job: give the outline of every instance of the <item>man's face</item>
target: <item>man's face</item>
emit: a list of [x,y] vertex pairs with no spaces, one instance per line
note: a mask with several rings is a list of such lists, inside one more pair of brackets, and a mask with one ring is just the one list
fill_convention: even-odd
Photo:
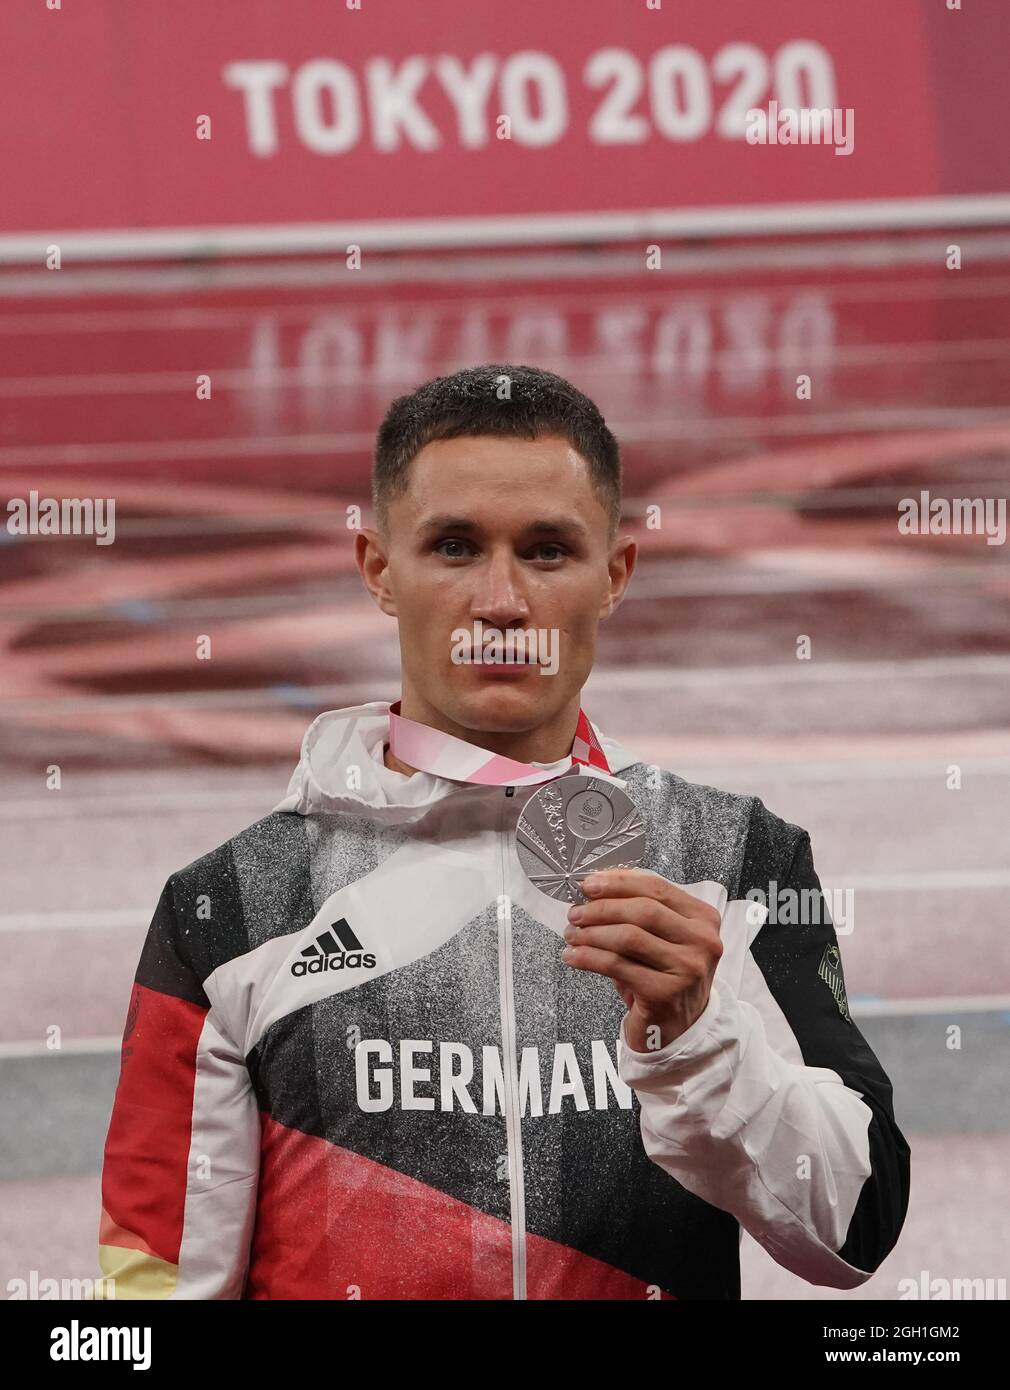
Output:
[[[357,541],[358,566],[381,609],[398,618],[405,706],[427,707],[463,729],[514,732],[539,728],[576,700],[593,665],[598,624],[621,598],[635,564],[635,542],[627,537],[608,545],[608,515],[591,486],[588,464],[564,439],[549,437],[533,441],[487,436],[470,436],[430,443],[412,460],[408,490],[389,505],[389,536],[362,532]],[[485,631],[545,630],[532,648],[537,664],[490,665],[460,660],[459,631],[473,632],[478,619]]]

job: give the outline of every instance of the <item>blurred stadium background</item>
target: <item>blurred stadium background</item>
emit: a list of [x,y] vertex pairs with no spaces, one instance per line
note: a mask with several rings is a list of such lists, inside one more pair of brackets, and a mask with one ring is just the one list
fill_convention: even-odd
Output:
[[[744,1297],[897,1299],[902,1278],[1007,1278],[1010,778],[1010,577],[1006,548],[978,535],[899,535],[898,504],[905,497],[1005,499],[1010,455],[1010,181],[1004,53],[1010,21],[908,0],[885,17],[870,3],[762,6],[586,7],[576,34],[560,6],[395,5],[352,13],[309,0],[293,18],[265,0],[207,10],[189,0],[144,15],[115,0],[89,6],[26,4],[7,13],[6,205],[0,218],[0,497],[116,497],[116,541],[0,534],[3,1017],[0,1026],[0,1279],[96,1275],[99,1171],[129,990],[144,932],[166,876],[267,812],[282,794],[305,728],[320,709],[398,694],[395,629],[366,598],[353,565],[346,507],[366,508],[373,432],[389,400],[428,377],[479,361],[533,362],[569,377],[598,402],[623,445],[627,523],[644,550],[629,599],[606,627],[585,707],[608,734],[681,775],[761,797],[773,811],[810,829],[822,882],[855,892],[855,929],[840,938],[852,1011],[894,1082],[897,1118],[913,1149],[912,1206],[899,1246],[869,1283],[851,1294],[804,1285],[743,1238]],[[855,111],[855,149],[750,147],[728,102],[745,88],[752,106],[786,95]],[[463,67],[494,54],[488,112],[526,104],[513,141],[481,140],[478,105],[451,107],[434,56],[452,52]],[[374,94],[420,54],[428,65],[411,97]],[[620,113],[598,120],[606,90],[628,92]],[[194,659],[201,633],[213,636],[213,660]],[[529,50],[551,62],[508,65]]]

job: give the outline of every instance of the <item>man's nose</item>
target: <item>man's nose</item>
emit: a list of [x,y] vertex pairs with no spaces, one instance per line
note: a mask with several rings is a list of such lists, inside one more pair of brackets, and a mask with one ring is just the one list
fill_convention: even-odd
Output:
[[530,609],[522,587],[522,580],[511,552],[494,552],[490,557],[486,565],[481,567],[471,606],[471,616],[501,627],[511,622],[528,618]]

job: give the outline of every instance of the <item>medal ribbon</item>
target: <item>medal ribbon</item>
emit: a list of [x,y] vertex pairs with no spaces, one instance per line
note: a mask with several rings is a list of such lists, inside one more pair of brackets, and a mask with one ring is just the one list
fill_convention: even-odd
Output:
[[[410,766],[447,779],[482,785],[524,785],[547,781],[562,775],[564,771],[550,771],[505,757],[400,715],[401,700],[389,707],[389,747],[394,756]],[[570,756],[571,763],[596,768],[610,775],[608,761],[584,711],[580,708],[578,722]]]

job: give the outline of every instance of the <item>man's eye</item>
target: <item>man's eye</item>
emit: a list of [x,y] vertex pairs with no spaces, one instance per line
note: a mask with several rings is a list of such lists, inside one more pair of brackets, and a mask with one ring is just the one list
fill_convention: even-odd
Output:
[[[470,542],[457,538],[445,538],[434,545],[433,550],[448,559],[465,558],[471,549]],[[542,543],[535,547],[531,554],[537,558],[542,559],[547,563],[554,564],[563,559],[567,553],[564,547],[556,543]],[[456,550],[447,550],[446,547],[456,547]]]
[[[439,542],[434,546],[434,550],[438,553],[446,554],[442,548],[446,546],[466,547],[467,542],[459,539],[448,538]],[[462,558],[458,551],[454,554],[448,554],[445,558]]]

